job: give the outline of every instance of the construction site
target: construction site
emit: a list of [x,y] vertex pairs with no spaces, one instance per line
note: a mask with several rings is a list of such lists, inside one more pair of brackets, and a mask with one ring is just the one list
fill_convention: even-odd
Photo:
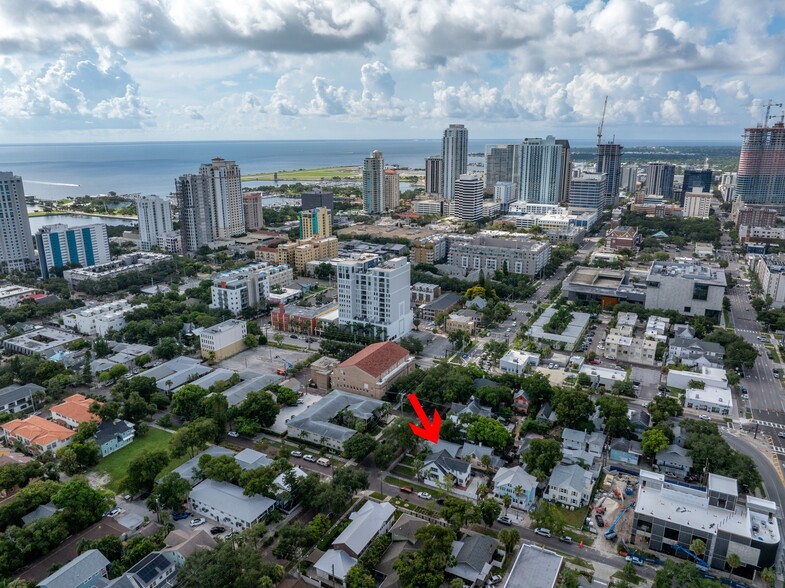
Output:
[[[625,541],[629,539],[633,523],[635,498],[637,491],[638,481],[637,477],[619,472],[614,472],[606,475],[601,489],[590,506],[590,514],[587,518],[586,523],[592,533],[597,532],[595,540],[592,547],[608,555],[617,555],[619,551],[618,539]],[[599,526],[597,515],[602,516],[603,526]]]

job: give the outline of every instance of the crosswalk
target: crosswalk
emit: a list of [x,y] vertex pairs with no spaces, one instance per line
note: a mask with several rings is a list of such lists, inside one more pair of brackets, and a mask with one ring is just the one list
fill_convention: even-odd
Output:
[[781,455],[785,455],[785,447],[775,446],[777,445],[772,445],[772,450],[776,453]]
[[776,423],[764,421],[756,420],[754,420],[755,423],[762,426],[779,429],[785,429],[785,424]]

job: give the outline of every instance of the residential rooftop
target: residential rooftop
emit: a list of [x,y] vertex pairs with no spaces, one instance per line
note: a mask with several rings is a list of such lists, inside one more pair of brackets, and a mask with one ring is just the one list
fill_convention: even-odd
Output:
[[554,552],[535,545],[523,544],[504,583],[503,588],[554,588],[562,565],[563,557]]

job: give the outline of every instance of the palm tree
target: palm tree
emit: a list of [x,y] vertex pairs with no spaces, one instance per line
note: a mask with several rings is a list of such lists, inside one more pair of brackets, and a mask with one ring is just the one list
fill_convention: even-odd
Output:
[[483,498],[488,492],[488,488],[486,484],[484,483],[480,483],[477,487],[476,491],[477,497],[477,501],[479,502],[481,498]]
[[726,563],[730,569],[728,578],[730,579],[732,575],[734,570],[741,565],[741,561],[740,556],[734,553],[730,553],[727,558]]
[[690,546],[690,550],[699,557],[701,558],[705,552],[706,548],[706,544],[701,538],[696,538],[692,540]]
[[512,502],[512,498],[508,495],[507,494],[503,495],[503,502],[505,509],[505,517],[508,513],[508,510]]
[[761,572],[760,576],[763,582],[769,587],[773,587],[776,581],[776,575],[775,571],[771,568],[763,568]]
[[486,454],[481,456],[480,461],[485,469],[487,470],[485,471],[490,471],[491,467],[491,459],[490,455]]
[[423,460],[419,459],[414,459],[412,462],[412,467],[415,471],[415,473],[417,480],[421,480],[421,471],[424,464],[423,465]]

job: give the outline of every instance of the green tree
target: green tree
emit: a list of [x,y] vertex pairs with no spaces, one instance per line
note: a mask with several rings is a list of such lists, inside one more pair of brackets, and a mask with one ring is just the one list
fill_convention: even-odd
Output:
[[113,503],[113,495],[109,490],[91,488],[85,480],[76,478],[62,485],[56,494],[52,498],[53,505],[64,510],[63,514],[71,529],[81,529],[101,519],[104,512],[110,508]]
[[593,431],[594,427],[592,420],[595,408],[592,400],[587,394],[579,390],[567,388],[560,388],[554,392],[551,404],[558,416],[558,423],[564,426],[578,430]]
[[484,499],[478,506],[479,513],[483,521],[486,525],[491,526],[501,514],[501,505],[494,499]]
[[165,360],[170,360],[180,354],[180,346],[177,340],[171,337],[166,337],[161,340],[160,343],[153,348],[153,353],[158,357]]
[[177,472],[170,472],[161,479],[156,485],[148,500],[148,505],[154,508],[157,504],[162,508],[171,510],[176,512],[181,510],[182,506],[188,498],[191,488],[189,481],[183,478]]
[[96,355],[96,357],[101,358],[105,357],[111,354],[112,351],[105,339],[99,338],[94,342],[93,346],[93,350]]
[[522,457],[522,461],[526,463],[530,473],[540,481],[547,479],[553,469],[562,459],[562,450],[561,443],[554,439],[533,439],[530,444],[528,449]]
[[730,553],[727,557],[726,564],[729,569],[729,578],[731,577],[735,569],[741,565],[741,559],[739,555],[734,553]]
[[278,386],[275,391],[275,395],[278,402],[284,405],[293,406],[297,404],[299,397],[297,393],[293,390],[289,388],[281,386]]
[[641,443],[641,447],[645,454],[652,456],[665,449],[670,445],[669,441],[665,434],[657,427],[644,431]]
[[243,340],[245,345],[250,348],[255,348],[258,344],[258,337],[250,333],[247,333]]
[[470,522],[476,522],[480,520],[480,514],[472,503],[468,501],[453,497],[448,497],[445,501],[441,514],[442,518],[446,520],[456,531],[463,527]]
[[771,568],[765,568],[761,570],[760,576],[765,585],[769,587],[773,587],[776,582],[776,575],[775,571]]
[[696,538],[692,540],[690,546],[690,550],[698,556],[702,558],[702,557],[706,550],[706,544],[701,538]]
[[344,443],[344,455],[350,459],[354,459],[359,461],[363,459],[376,448],[377,443],[372,435],[365,433],[356,433]]
[[282,580],[285,572],[280,565],[265,562],[262,557],[262,552],[251,544],[223,541],[214,549],[200,549],[188,557],[177,575],[177,584],[182,588],[195,588],[231,586],[238,588],[270,588]]
[[169,441],[169,446],[173,456],[178,457],[188,454],[192,458],[207,446],[208,441],[215,438],[217,428],[214,421],[204,418],[199,418],[188,425],[180,428],[176,432]]
[[214,422],[217,433],[215,440],[217,442],[222,438],[227,426],[229,412],[228,399],[224,394],[217,394],[213,393],[201,399],[201,414]]
[[530,513],[530,517],[537,527],[542,527],[550,529],[554,533],[558,534],[562,533],[566,520],[564,515],[558,506],[549,502],[540,502],[536,509]]
[[648,404],[647,409],[649,411],[653,424],[656,424],[669,421],[671,417],[681,416],[684,412],[681,404],[676,398],[669,396],[657,396]]
[[634,387],[631,381],[627,380],[621,381],[614,382],[610,390],[615,394],[623,396],[632,397],[636,396],[635,392]]
[[431,525],[418,529],[415,533],[415,537],[423,547],[415,551],[406,551],[397,559],[393,565],[398,574],[401,586],[423,588],[439,588],[444,581],[444,570],[451,560],[452,544],[455,539],[455,534],[452,529]]
[[122,542],[118,536],[108,535],[96,540],[84,539],[80,541],[77,546],[77,552],[80,554],[93,549],[100,551],[110,562],[118,560],[123,556],[123,546]]
[[190,421],[195,419],[202,414],[202,401],[208,394],[207,390],[199,386],[192,384],[186,384],[177,390],[172,397],[171,409],[172,413],[182,417]]
[[346,584],[347,588],[376,588],[376,582],[372,574],[361,564],[355,564],[349,571],[346,577]]
[[264,428],[270,427],[275,421],[280,410],[278,404],[269,392],[259,391],[249,393],[246,399],[240,406],[238,413],[257,422]]
[[152,450],[145,450],[135,457],[129,464],[127,476],[123,481],[122,486],[132,494],[152,489],[156,478],[161,471],[169,462],[169,453],[164,449],[156,449]]
[[498,450],[502,450],[508,446],[511,442],[511,436],[504,426],[496,419],[488,417],[480,417],[474,422],[470,424],[467,430],[467,436],[471,441],[492,447]]
[[214,457],[206,454],[200,457],[199,463],[199,467],[206,478],[221,482],[237,483],[243,471],[238,462],[235,460],[233,455],[223,455]]
[[140,355],[135,358],[135,365],[140,368],[144,367],[151,362],[151,356],[145,353]]
[[505,550],[509,553],[513,551],[520,539],[520,535],[518,530],[514,529],[503,529],[499,532],[498,537],[499,541],[505,546]]

